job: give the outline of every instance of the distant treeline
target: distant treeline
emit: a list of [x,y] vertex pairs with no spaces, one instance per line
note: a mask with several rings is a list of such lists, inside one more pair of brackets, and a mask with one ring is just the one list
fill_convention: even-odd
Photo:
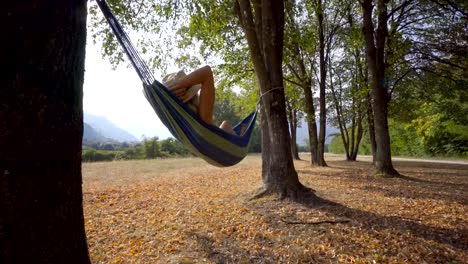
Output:
[[102,143],[96,142],[83,146],[82,158],[82,162],[108,161],[119,160],[149,159],[175,157],[182,157],[191,155],[187,149],[178,141],[171,138],[160,140],[156,137],[145,139],[140,143],[136,144],[131,144],[126,142],[120,143]]
[[[161,140],[157,137],[145,138],[141,143],[130,143],[126,142],[118,143],[114,142],[110,143],[94,142],[83,145],[82,158],[82,162],[112,161],[117,160],[153,159],[160,158],[181,157],[185,157],[193,155],[179,141],[172,138]],[[255,129],[250,145],[249,152],[260,152],[260,133],[258,129]]]
[[[396,156],[419,157],[449,157],[468,158],[468,134],[465,126],[448,124],[441,122],[434,124],[429,127],[428,122],[423,124],[430,133],[427,132],[418,127],[419,123],[413,121],[412,123],[397,122],[393,119],[389,119],[389,130],[391,138],[391,145],[392,155]],[[329,146],[330,153],[342,154],[346,152],[345,151],[341,135],[337,134],[333,138]],[[371,148],[367,130],[359,147],[359,154],[364,155],[371,155]]]

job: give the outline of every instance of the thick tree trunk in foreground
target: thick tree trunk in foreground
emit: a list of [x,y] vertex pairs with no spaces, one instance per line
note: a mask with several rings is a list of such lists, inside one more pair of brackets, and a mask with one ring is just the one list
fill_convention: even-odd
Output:
[[299,181],[292,158],[285,106],[285,96],[283,87],[282,60],[284,17],[284,10],[283,1],[257,1],[239,0],[235,4],[240,24],[247,39],[252,60],[262,95],[263,114],[261,119],[267,122],[262,128],[263,132],[262,147],[262,156],[263,160],[262,173],[264,193],[276,193],[283,197],[296,196],[297,192],[306,189]]
[[90,263],[87,249],[82,202],[81,151],[83,123],[82,118],[82,89],[84,77],[84,67],[86,32],[86,1],[82,0],[72,1],[37,1],[21,2],[9,1],[3,13],[7,34],[2,37],[7,46],[3,48],[3,63],[8,66],[4,71],[0,93],[0,263]]
[[377,175],[388,176],[397,176],[398,172],[394,169],[391,158],[391,152],[390,137],[388,127],[387,113],[389,96],[385,82],[385,41],[388,35],[387,22],[387,6],[388,0],[378,0],[377,6],[378,12],[378,21],[377,30],[374,34],[374,28],[372,18],[372,0],[366,0],[362,1],[364,26],[363,30],[365,39],[367,56],[368,67],[370,75],[370,82],[372,93],[373,104],[375,137],[376,147],[376,152],[374,165]]

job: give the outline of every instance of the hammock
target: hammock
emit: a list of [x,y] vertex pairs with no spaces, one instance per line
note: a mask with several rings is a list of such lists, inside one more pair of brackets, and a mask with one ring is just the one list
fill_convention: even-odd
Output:
[[[184,103],[161,83],[155,79],[145,62],[144,62],[117,20],[111,11],[105,0],[96,0],[117,39],[123,48],[143,83],[143,91],[145,96],[164,125],[168,128],[172,135],[185,145],[190,152],[195,155],[200,157],[209,163],[216,166],[223,167],[235,165],[243,159],[247,153],[250,140],[254,127],[257,115],[257,108],[234,127],[235,135],[227,132],[213,125],[208,124],[201,119],[199,115],[194,112]],[[240,135],[241,126],[246,126],[244,133]]]

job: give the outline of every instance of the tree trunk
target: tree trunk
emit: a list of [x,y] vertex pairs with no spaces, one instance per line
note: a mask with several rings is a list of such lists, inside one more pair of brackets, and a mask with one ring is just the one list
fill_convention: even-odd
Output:
[[362,2],[364,26],[363,30],[365,38],[367,55],[368,67],[370,75],[370,82],[372,93],[373,104],[376,151],[375,161],[374,165],[376,174],[387,177],[397,176],[398,172],[394,169],[391,158],[391,149],[387,118],[388,100],[388,93],[385,84],[385,65],[384,60],[385,44],[385,40],[388,34],[387,27],[387,9],[386,5],[389,0],[378,0],[377,9],[378,7],[378,26],[375,34],[372,19],[372,0],[365,0]]
[[[363,97],[363,93],[368,92],[368,85],[367,68],[364,74],[361,51],[359,47],[355,47],[355,65],[357,79],[358,89],[357,93],[358,99],[358,105],[357,110],[358,108],[357,114],[358,112],[357,121],[357,131],[356,144],[354,152],[352,155],[352,160],[355,161],[357,160],[357,156],[359,151],[359,147],[361,142],[364,131],[362,123],[363,122],[364,110],[363,103],[364,105],[368,98]],[[352,18],[349,19],[352,25]]]
[[291,140],[292,142],[292,148],[293,158],[296,160],[300,160],[297,143],[297,131],[298,123],[299,121],[297,115],[298,115],[297,111],[299,110],[295,109],[293,111],[293,120],[292,135],[293,135]]
[[360,103],[358,109],[357,124],[357,133],[356,137],[354,150],[351,156],[351,160],[356,162],[359,149],[360,143],[362,139],[363,133],[362,118],[362,114],[361,105]]
[[320,88],[319,92],[320,96],[320,126],[318,144],[318,166],[327,166],[324,157],[325,148],[326,126],[326,103],[325,99],[326,77],[326,71],[325,48],[324,30],[323,19],[323,12],[322,1],[318,0],[317,3],[317,11],[316,11],[319,28],[319,40],[320,80]]
[[296,141],[297,139],[297,122],[298,124],[297,115],[297,110],[292,107],[290,103],[286,99],[287,113],[288,113],[290,137],[291,149],[291,153],[294,160],[300,160],[298,152],[298,149]]
[[283,87],[282,60],[284,20],[284,1],[253,1],[253,5],[247,0],[238,0],[235,7],[242,28],[246,36],[252,60],[262,95],[262,102],[264,114],[261,119],[267,123],[261,129],[269,128],[262,132],[263,138],[262,152],[263,164],[262,168],[263,188],[262,194],[277,193],[282,198],[290,196],[295,197],[298,191],[306,189],[299,181],[292,158],[285,106],[285,98],[284,89],[273,89]]
[[369,138],[371,146],[372,161],[374,165],[375,164],[376,154],[376,148],[375,134],[373,114],[372,105],[372,101],[370,93],[368,91],[367,96],[367,116],[368,126]]
[[[342,111],[343,111],[341,106],[340,101],[338,98],[333,79],[333,72],[331,67],[331,63],[329,63],[329,69],[330,87],[332,98],[335,108],[337,120],[340,132],[346,156],[346,160],[351,160],[351,157],[349,149],[349,140],[348,132],[347,130],[345,121],[343,119],[342,115]],[[338,74],[338,78],[340,87],[340,100],[341,98],[341,92],[343,89],[341,83],[341,78]]]
[[369,74],[367,60],[364,66],[363,78],[366,90],[366,103],[367,109],[366,113],[368,126],[369,137],[371,148],[372,161],[374,165],[375,163],[376,144],[375,139],[375,133],[373,117],[372,103],[372,99],[369,87]]
[[86,39],[86,1],[82,0],[74,1],[65,0],[61,1],[36,1],[22,2],[8,1],[6,10],[2,13],[6,22],[6,30],[3,63],[8,66],[4,71],[0,93],[0,246],[0,263],[90,263],[85,234],[82,202],[81,151],[83,126],[82,93]]
[[306,119],[308,124],[308,128],[309,144],[311,156],[311,165],[319,165],[318,144],[317,128],[316,121],[315,110],[313,102],[313,98],[311,88],[311,82],[306,82],[303,87],[305,104],[304,106],[306,114]]
[[[304,92],[304,107],[303,111],[305,112],[308,129],[309,146],[311,157],[311,165],[315,165],[319,164],[318,153],[318,141],[315,110],[313,99],[312,90],[311,76],[307,72],[303,56],[302,56],[299,44],[295,38],[292,42],[291,48],[292,48],[295,60],[295,64],[298,68],[298,72],[292,70],[300,81],[301,82],[301,86]],[[296,34],[301,34],[294,19],[294,15],[291,8],[287,8],[287,11],[290,12],[289,17],[290,18],[289,22],[292,29]],[[294,68],[293,65],[289,67]],[[290,4],[292,2],[287,2]]]

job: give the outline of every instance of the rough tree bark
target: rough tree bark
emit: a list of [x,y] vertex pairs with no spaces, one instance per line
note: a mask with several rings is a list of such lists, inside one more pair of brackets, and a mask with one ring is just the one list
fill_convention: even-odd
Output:
[[365,85],[366,93],[366,102],[365,100],[366,108],[366,113],[368,128],[369,135],[369,139],[371,147],[372,163],[375,164],[376,143],[375,140],[375,133],[373,117],[372,100],[372,98],[369,85],[369,74],[367,60],[365,58],[364,65],[362,68],[362,78]]
[[385,44],[388,33],[387,22],[388,18],[387,9],[387,4],[389,0],[377,0],[377,12],[378,14],[377,29],[374,33],[374,24],[372,18],[373,7],[372,0],[365,0],[362,2],[363,16],[363,29],[366,46],[367,60],[370,77],[371,93],[373,105],[372,109],[373,111],[376,149],[374,166],[375,170],[375,174],[387,177],[398,176],[398,172],[394,169],[391,158],[391,150],[390,139],[387,116],[389,96],[386,85],[385,70]]
[[361,67],[362,76],[361,77],[365,86],[366,94],[365,103],[364,101],[366,108],[366,112],[365,114],[367,118],[368,129],[369,135],[369,139],[371,147],[372,162],[374,165],[375,161],[376,146],[375,139],[375,134],[373,118],[372,101],[371,95],[369,87],[369,77],[367,61],[365,59],[363,67]]
[[4,68],[0,94],[0,263],[90,263],[87,249],[82,202],[81,149],[83,125],[82,100],[82,89],[84,78],[84,64],[86,40],[86,0],[34,1],[7,1],[3,14],[6,28],[3,62],[8,67]]
[[375,131],[374,126],[372,104],[372,100],[370,92],[368,92],[367,95],[367,114],[366,112],[368,124],[369,138],[371,146],[372,161],[374,165],[375,164],[376,156],[376,150]]
[[282,197],[295,197],[298,192],[306,189],[300,182],[292,160],[289,134],[286,115],[284,89],[280,89],[283,85],[282,62],[284,19],[284,1],[237,0],[235,6],[240,23],[247,40],[251,57],[257,77],[262,96],[262,137],[262,156],[263,160],[262,167],[263,189],[261,195],[268,194],[278,194]]

